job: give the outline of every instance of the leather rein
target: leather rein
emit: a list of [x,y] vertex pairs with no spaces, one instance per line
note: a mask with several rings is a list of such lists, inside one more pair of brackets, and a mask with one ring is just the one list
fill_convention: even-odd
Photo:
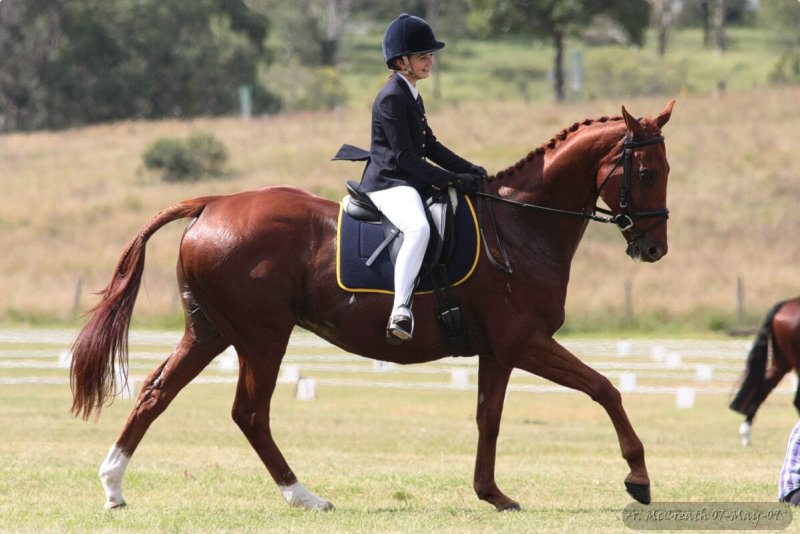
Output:
[[[474,193],[475,196],[511,205],[515,207],[557,215],[573,217],[596,222],[616,224],[622,233],[628,232],[633,235],[626,241],[629,247],[637,240],[659,225],[665,223],[669,216],[668,208],[648,210],[630,211],[630,196],[633,150],[638,148],[664,142],[664,137],[660,135],[641,141],[631,139],[631,133],[627,130],[623,146],[623,153],[603,180],[598,188],[598,195],[614,172],[622,164],[623,170],[623,181],[620,191],[619,213],[615,213],[596,205],[591,212],[567,210],[534,204],[520,202],[481,191]],[[483,210],[479,209],[479,226],[486,253],[493,265],[508,274],[514,273],[506,251],[499,235],[491,202],[489,205],[489,211],[495,235],[503,260],[502,266],[494,257],[485,238],[482,217]],[[654,216],[660,219],[642,231],[635,231],[634,226],[634,219],[653,218]],[[482,189],[485,181],[480,183]]]

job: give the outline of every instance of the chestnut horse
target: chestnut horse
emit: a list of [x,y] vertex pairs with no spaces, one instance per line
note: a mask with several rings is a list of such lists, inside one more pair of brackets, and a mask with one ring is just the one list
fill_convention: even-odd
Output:
[[[780,382],[789,371],[800,369],[800,296],[775,304],[766,315],[748,355],[744,376],[738,391],[730,405],[731,409],[745,416],[745,421],[740,425],[739,432],[743,446],[749,446],[752,442],[752,425],[756,412],[770,393]],[[800,387],[799,385],[794,398],[794,405],[800,413]],[[772,348],[772,357],[768,359],[770,340]]]
[[[416,330],[412,341],[398,347],[385,344],[384,335],[392,300],[389,294],[348,293],[337,287],[335,267],[338,204],[291,187],[277,186],[225,196],[211,196],[177,203],[156,215],[139,231],[122,254],[110,282],[73,346],[71,367],[72,413],[88,420],[114,393],[114,374],[127,371],[127,333],[144,266],[146,241],[164,224],[180,218],[192,218],[181,240],[177,276],[185,317],[185,333],[175,349],[144,382],[134,407],[99,470],[108,508],[123,506],[122,479],[129,461],[150,425],[167,407],[174,396],[231,344],[238,354],[239,376],[231,416],[246,436],[289,504],[310,509],[332,509],[332,504],[307,490],[296,477],[273,439],[270,427],[270,405],[284,352],[295,324],[349,352],[380,360],[405,364],[436,360],[449,355],[436,319],[433,295],[419,295],[415,304]],[[565,299],[573,257],[590,219],[617,223],[628,243],[627,253],[637,261],[655,262],[667,253],[666,196],[669,167],[661,130],[670,117],[674,100],[656,118],[635,119],[622,107],[622,116],[577,122],[515,164],[487,180],[480,195],[483,225],[491,225],[491,240],[469,280],[452,290],[465,315],[470,344],[479,358],[477,415],[478,441],[473,487],[478,497],[500,510],[519,509],[519,504],[500,490],[495,481],[496,446],[506,389],[512,369],[518,368],[589,395],[605,409],[616,431],[621,452],[631,470],[625,479],[626,490],[639,502],[651,501],[643,447],[622,406],[620,394],[608,379],[586,365],[552,338],[565,318]],[[500,252],[510,268],[497,269]],[[595,207],[599,197],[610,210]]]

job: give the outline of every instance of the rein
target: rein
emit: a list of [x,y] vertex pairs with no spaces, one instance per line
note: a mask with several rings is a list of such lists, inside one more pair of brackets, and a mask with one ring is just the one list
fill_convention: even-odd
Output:
[[[502,197],[481,191],[475,192],[473,195],[528,210],[532,210],[556,215],[572,217],[608,224],[616,224],[622,233],[630,232],[634,235],[626,241],[630,247],[636,240],[666,221],[669,216],[669,210],[665,208],[652,210],[630,211],[629,195],[630,191],[632,158],[634,149],[663,142],[665,138],[661,135],[639,141],[631,139],[631,132],[627,131],[623,145],[623,153],[598,187],[598,195],[621,162],[623,167],[623,181],[620,191],[620,212],[615,214],[611,211],[595,205],[592,212],[567,210],[534,204],[525,203]],[[481,214],[483,210],[479,210],[479,226],[487,255],[492,263],[498,268],[509,274],[513,273],[508,256],[497,229],[492,204],[488,203],[489,211],[494,229],[495,237],[503,257],[503,265],[499,264],[489,250],[487,242],[483,233],[483,226]],[[647,227],[644,231],[635,231],[633,219],[659,217],[660,220]]]

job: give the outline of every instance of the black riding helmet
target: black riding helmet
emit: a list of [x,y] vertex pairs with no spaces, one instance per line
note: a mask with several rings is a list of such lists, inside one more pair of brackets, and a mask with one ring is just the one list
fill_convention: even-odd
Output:
[[385,62],[389,65],[395,58],[413,54],[418,54],[437,51],[444,47],[445,43],[437,41],[432,30],[426,21],[418,17],[403,13],[389,24],[383,36],[383,53]]

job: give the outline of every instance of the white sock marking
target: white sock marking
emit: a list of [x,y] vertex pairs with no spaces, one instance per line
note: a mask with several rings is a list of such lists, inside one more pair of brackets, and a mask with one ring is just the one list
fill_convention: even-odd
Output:
[[130,457],[123,453],[121,449],[114,445],[111,448],[101,466],[98,474],[105,493],[106,499],[105,508],[109,509],[124,505],[125,503],[122,493],[122,482]]
[[322,499],[309,491],[298,481],[289,486],[279,486],[282,494],[287,503],[293,506],[306,508],[312,510],[329,510],[334,508],[331,503]]

